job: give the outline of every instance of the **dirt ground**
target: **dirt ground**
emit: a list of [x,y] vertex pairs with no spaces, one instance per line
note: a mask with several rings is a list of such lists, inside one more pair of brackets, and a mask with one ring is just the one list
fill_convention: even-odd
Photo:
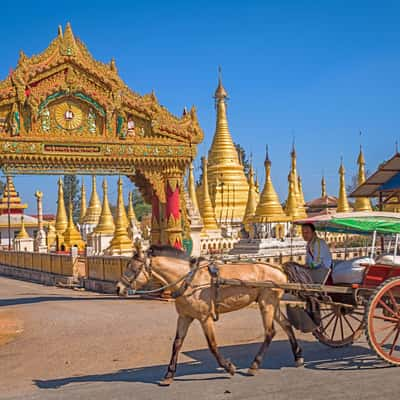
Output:
[[0,310],[0,346],[4,345],[10,342],[16,338],[18,334],[22,333],[23,329],[23,322],[19,319],[18,315],[15,311],[9,310]]
[[246,371],[263,337],[262,326],[257,308],[253,307],[222,316],[217,326],[217,337],[222,353],[236,363],[239,372],[232,378],[218,368],[208,349],[199,324],[194,323],[190,329],[179,360],[176,382],[170,388],[160,388],[157,384],[164,374],[170,357],[172,341],[175,334],[176,314],[173,303],[143,300],[121,299],[111,296],[44,286],[0,277],[0,327],[2,344],[0,348],[0,399],[192,399],[324,399],[398,399],[400,368],[392,368],[381,362],[370,352],[364,338],[352,346],[344,349],[330,349],[316,342],[312,336],[297,334],[304,349],[306,362],[305,368],[295,369],[289,344],[280,330],[275,338],[258,376],[246,377]]

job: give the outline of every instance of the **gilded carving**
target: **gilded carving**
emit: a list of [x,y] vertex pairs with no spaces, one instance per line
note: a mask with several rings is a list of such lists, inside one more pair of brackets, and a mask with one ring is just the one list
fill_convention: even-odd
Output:
[[[58,173],[68,171],[123,173],[138,182],[148,201],[153,189],[162,204],[166,204],[166,181],[171,188],[182,188],[182,179],[185,169],[196,154],[196,145],[202,141],[203,136],[194,107],[180,117],[174,116],[164,107],[160,105],[154,92],[142,96],[129,88],[118,75],[115,59],[106,64],[95,60],[82,42],[75,37],[69,24],[63,33],[61,27],[57,36],[42,53],[30,57],[21,51],[16,69],[0,83],[0,164],[3,170],[22,172]],[[168,239],[171,244],[181,243],[181,219],[172,221],[171,217],[162,223],[163,230],[168,226]],[[142,178],[133,177],[136,169],[140,172]]]

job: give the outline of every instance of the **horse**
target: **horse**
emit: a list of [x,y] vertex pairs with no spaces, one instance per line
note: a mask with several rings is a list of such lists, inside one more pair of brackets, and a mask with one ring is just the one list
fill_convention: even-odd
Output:
[[[158,383],[162,386],[167,386],[172,383],[176,372],[178,355],[183,343],[189,327],[194,320],[199,320],[209,347],[219,366],[231,375],[235,375],[236,367],[230,360],[224,358],[219,351],[217,345],[214,326],[215,314],[232,312],[243,308],[254,302],[258,303],[264,329],[264,340],[248,370],[248,375],[255,375],[275,334],[274,320],[280,325],[289,338],[296,366],[300,368],[304,363],[302,349],[298,343],[291,325],[285,316],[280,312],[279,305],[283,293],[282,289],[276,288],[229,286],[222,285],[217,291],[217,302],[215,302],[215,287],[211,286],[212,275],[209,261],[199,259],[194,263],[184,252],[173,247],[152,245],[146,253],[139,251],[134,255],[127,265],[120,280],[117,284],[117,291],[120,296],[126,295],[129,288],[138,289],[147,284],[150,280],[154,279],[170,290],[175,298],[175,304],[178,315],[176,334],[172,349],[172,354],[168,368],[163,380]],[[277,266],[261,263],[236,263],[234,264],[222,264],[218,266],[219,278],[255,281],[271,281],[278,285],[287,282],[286,274]]]

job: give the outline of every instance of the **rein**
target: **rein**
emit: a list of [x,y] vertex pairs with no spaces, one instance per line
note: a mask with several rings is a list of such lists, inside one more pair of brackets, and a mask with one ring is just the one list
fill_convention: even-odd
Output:
[[[183,281],[184,283],[178,290],[172,293],[172,297],[176,298],[183,295],[190,285],[193,280],[196,273],[199,269],[199,262],[200,261],[196,260],[196,265],[189,272],[173,282],[156,289],[146,290],[138,290],[134,288],[130,288],[126,289],[128,295],[143,295],[156,293],[161,292],[174,286],[182,282]],[[121,278],[122,282],[129,285],[136,284],[136,280],[141,272],[146,272],[147,276],[146,277],[149,281],[153,275],[153,272],[151,262],[151,257],[147,256],[144,260],[139,260],[142,264],[140,268],[136,272],[130,280],[124,274]],[[129,260],[128,266],[131,262]],[[146,261],[149,260],[149,263]]]

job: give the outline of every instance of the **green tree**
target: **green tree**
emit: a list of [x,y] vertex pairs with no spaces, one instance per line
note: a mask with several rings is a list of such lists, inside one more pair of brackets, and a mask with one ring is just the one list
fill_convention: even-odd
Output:
[[151,211],[151,205],[145,202],[145,201],[142,195],[139,190],[135,187],[132,192],[133,194],[133,204],[137,219],[141,222],[142,217],[145,215],[149,214]]
[[238,154],[239,160],[239,161],[244,168],[245,175],[248,176],[250,168],[250,164],[246,151],[239,143],[235,143],[235,147]]
[[80,184],[79,180],[76,175],[66,175],[63,177],[64,185],[64,201],[68,212],[70,200],[72,202],[73,214],[73,220],[75,224],[79,221],[81,196],[80,189]]
[[6,183],[4,181],[0,180],[0,196],[2,196],[4,192],[6,185]]

